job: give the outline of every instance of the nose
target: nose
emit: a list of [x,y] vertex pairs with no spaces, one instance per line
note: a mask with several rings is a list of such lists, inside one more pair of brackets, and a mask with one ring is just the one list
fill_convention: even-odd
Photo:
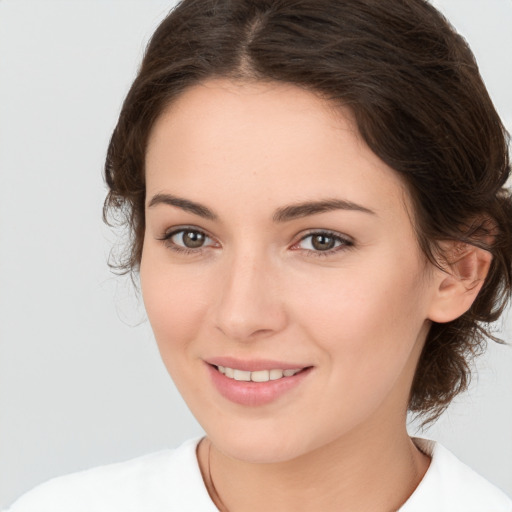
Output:
[[287,318],[282,294],[280,290],[278,272],[266,258],[247,255],[241,255],[230,260],[219,277],[221,281],[215,315],[216,328],[229,338],[236,341],[250,341],[270,336],[286,328]]

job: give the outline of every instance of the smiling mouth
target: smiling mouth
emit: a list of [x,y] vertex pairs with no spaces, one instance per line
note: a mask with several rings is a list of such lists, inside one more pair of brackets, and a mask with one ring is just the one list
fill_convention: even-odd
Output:
[[248,371],[216,365],[211,365],[227,378],[238,381],[253,382],[260,382],[258,383],[273,381],[291,377],[307,369],[308,368],[286,369],[274,369],[268,370]]

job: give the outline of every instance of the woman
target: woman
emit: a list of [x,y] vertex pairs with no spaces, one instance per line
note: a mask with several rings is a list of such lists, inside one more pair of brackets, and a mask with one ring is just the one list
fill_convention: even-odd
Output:
[[470,50],[435,9],[422,0],[270,1],[185,0],[166,18],[154,34],[137,78],[127,96],[108,150],[105,175],[110,189],[105,213],[123,212],[133,235],[123,269],[139,272],[145,305],[164,363],[207,436],[170,451],[54,480],[23,497],[11,511],[229,510],[511,511],[512,501],[436,443],[409,437],[405,428],[408,409],[433,422],[468,382],[468,363],[485,340],[487,324],[499,318],[510,296],[512,275],[512,200],[504,186],[510,172],[506,134],[483,85]]

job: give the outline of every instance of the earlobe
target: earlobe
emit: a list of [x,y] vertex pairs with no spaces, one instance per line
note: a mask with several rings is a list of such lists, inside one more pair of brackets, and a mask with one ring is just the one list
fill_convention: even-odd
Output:
[[436,268],[434,296],[431,304],[428,318],[434,322],[445,323],[456,319],[469,310],[482,287],[489,270],[492,259],[491,253],[481,248],[467,244],[463,244],[454,242],[448,250],[443,253],[451,255],[446,258],[445,271]]

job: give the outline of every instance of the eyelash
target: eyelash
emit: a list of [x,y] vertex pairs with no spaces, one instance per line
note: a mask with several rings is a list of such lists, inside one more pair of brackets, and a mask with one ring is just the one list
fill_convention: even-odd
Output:
[[304,249],[310,256],[317,257],[326,257],[331,256],[336,253],[350,249],[354,247],[354,242],[347,237],[333,231],[321,230],[313,230],[302,237],[292,247],[296,246],[308,238],[316,236],[322,236],[334,239],[335,243],[340,243],[340,245],[334,247],[334,248],[323,251],[316,250]]
[[[323,236],[334,239],[335,242],[340,244],[331,249],[323,251],[307,249],[303,249],[309,255],[316,257],[326,257],[338,252],[350,249],[354,247],[354,242],[348,238],[341,235],[335,232],[323,230],[316,230],[308,233],[299,239],[299,241],[293,244],[292,248],[309,238],[315,236]],[[168,248],[178,253],[186,255],[191,254],[200,255],[207,247],[189,248],[180,246],[171,241],[172,237],[181,233],[193,233],[201,235],[208,239],[213,240],[209,235],[200,229],[191,227],[183,227],[165,233],[159,240],[163,241]],[[301,249],[292,249],[296,251]]]
[[203,235],[207,239],[213,239],[200,229],[192,227],[182,227],[165,233],[162,237],[157,239],[163,241],[166,247],[178,253],[186,255],[189,254],[193,254],[197,255],[200,254],[204,251],[205,247],[194,248],[189,248],[180,246],[171,241],[172,237],[180,233],[193,233]]

